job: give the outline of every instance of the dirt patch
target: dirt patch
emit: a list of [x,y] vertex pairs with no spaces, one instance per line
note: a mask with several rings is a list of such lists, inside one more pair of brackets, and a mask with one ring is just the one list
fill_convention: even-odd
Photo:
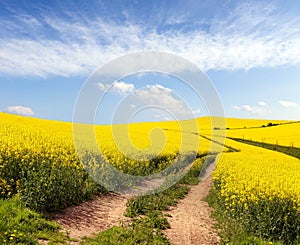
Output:
[[168,218],[171,228],[165,231],[164,233],[170,240],[172,244],[185,245],[189,244],[206,245],[214,245],[219,244],[220,240],[214,227],[215,221],[211,218],[212,208],[203,200],[208,194],[213,184],[211,176],[202,179],[204,180],[195,186],[191,186],[191,190],[185,198],[179,201],[178,205],[167,212],[172,216]]
[[115,194],[108,194],[96,197],[94,200],[85,202],[77,206],[70,207],[65,209],[63,213],[56,214],[54,220],[62,226],[63,230],[69,232],[70,237],[78,239],[80,241],[81,238],[85,236],[92,236],[115,225],[119,225],[122,221],[126,223],[128,219],[124,217],[124,213],[126,209],[126,204],[129,197]]

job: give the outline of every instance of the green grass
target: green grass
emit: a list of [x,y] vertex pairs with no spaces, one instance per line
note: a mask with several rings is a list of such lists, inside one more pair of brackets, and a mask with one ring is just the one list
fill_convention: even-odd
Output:
[[169,206],[174,206],[177,204],[178,200],[183,198],[189,191],[189,187],[185,185],[175,185],[164,191],[151,195],[135,197],[135,198],[129,200],[127,204],[127,209],[125,215],[132,218],[141,215],[148,215],[155,211],[162,211],[167,210]]
[[47,244],[63,244],[70,240],[69,239],[68,236],[64,234],[59,232],[59,226],[57,223],[46,220],[42,215],[35,212],[25,207],[24,203],[21,202],[19,196],[14,196],[13,198],[5,200],[0,200],[0,244],[37,244],[38,240],[47,240],[50,242]]
[[144,218],[134,219],[128,226],[124,225],[119,226],[115,226],[109,229],[99,233],[96,237],[92,238],[84,238],[82,244],[88,244],[123,245],[143,244],[147,245],[156,244],[170,244],[168,240],[164,237],[161,231],[164,229],[169,227],[166,219],[161,217],[159,213],[152,213],[151,215]]
[[238,138],[234,138],[228,137],[228,138],[239,142],[256,146],[264,148],[275,151],[281,152],[287,155],[289,155],[297,158],[300,159],[300,148],[298,148],[291,146],[283,146],[274,144],[270,144],[261,142],[259,142],[248,140]]

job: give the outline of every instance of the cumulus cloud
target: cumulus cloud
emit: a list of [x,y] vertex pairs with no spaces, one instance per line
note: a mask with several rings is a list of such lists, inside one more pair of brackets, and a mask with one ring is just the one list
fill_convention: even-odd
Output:
[[192,113],[187,106],[181,99],[176,97],[172,90],[163,86],[159,84],[153,85],[148,85],[144,88],[136,90],[135,91],[132,98],[141,106],[147,106],[152,105],[161,110],[176,116],[178,118],[184,118],[191,117]]
[[117,93],[121,95],[126,95],[134,91],[135,89],[135,88],[134,84],[131,84],[125,83],[121,81],[120,82],[116,81],[111,84],[108,84],[100,82],[98,84],[98,88],[102,91],[107,91]]
[[240,106],[234,105],[233,104],[232,109],[236,110],[240,110]]
[[200,109],[190,110],[183,100],[177,96],[172,89],[163,86],[159,84],[149,85],[139,89],[134,86],[134,84],[114,81],[111,85],[103,83],[98,83],[98,88],[102,91],[109,93],[114,93],[123,96],[123,100],[120,102],[125,104],[127,109],[134,110],[139,110],[145,108],[153,108],[150,110],[153,115],[153,117],[158,118],[158,116],[163,117],[168,114],[179,119],[187,118],[191,118],[195,114],[200,113]]
[[202,111],[198,108],[197,109],[190,111],[194,114],[198,114]]
[[240,106],[236,105],[232,106],[232,109],[235,110],[240,111],[244,111],[248,112],[253,115],[260,116],[262,116],[270,113],[270,111],[265,108],[267,104],[265,102],[263,103],[259,102],[257,103],[261,106],[260,107],[247,105],[242,105]]
[[259,105],[264,107],[269,105],[266,103],[267,102],[261,101],[257,103],[259,104],[257,105]]
[[34,115],[34,113],[32,109],[28,107],[20,106],[8,106],[6,109],[7,112],[9,113],[21,115],[30,116]]
[[249,105],[243,105],[241,108],[246,111],[249,112],[254,115],[261,116],[265,115],[268,112],[263,109],[258,107],[254,107]]
[[128,84],[121,81],[122,82],[118,82],[116,80],[112,85],[112,89],[118,93],[122,94],[126,94],[134,91],[135,87],[133,84]]
[[284,107],[296,107],[299,105],[297,103],[290,101],[279,101],[280,105],[282,105]]
[[108,84],[100,82],[98,83],[98,87],[101,91],[105,91],[104,92],[109,90],[112,86],[111,84]]
[[[195,63],[202,71],[213,70],[219,70],[250,69],[254,67],[274,67],[286,64],[291,65],[300,64],[300,39],[299,16],[284,15],[282,11],[275,11],[277,7],[263,2],[252,4],[247,1],[242,2],[225,17],[215,18],[209,24],[209,32],[202,29],[193,29],[189,31],[178,29],[163,31],[158,31],[154,25],[141,25],[134,21],[123,24],[118,24],[112,21],[108,22],[100,18],[91,19],[87,18],[78,19],[70,13],[70,19],[62,19],[54,16],[50,17],[43,16],[39,19],[31,17],[18,18],[18,22],[4,19],[0,19],[4,23],[1,30],[0,45],[0,74],[21,75],[47,77],[53,75],[64,76],[66,77],[89,74],[100,66],[115,58],[128,53],[147,50],[162,51],[175,53]],[[56,38],[47,38],[47,35],[43,35],[45,27],[56,34]],[[19,35],[23,29],[35,34],[30,38]],[[71,21],[75,19],[77,24]]]

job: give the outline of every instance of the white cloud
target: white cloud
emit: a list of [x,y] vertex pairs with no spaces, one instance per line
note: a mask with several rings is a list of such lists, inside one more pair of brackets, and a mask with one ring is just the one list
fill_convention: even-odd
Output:
[[[209,24],[209,32],[198,29],[187,32],[179,29],[159,33],[153,26],[139,25],[134,22],[120,25],[100,19],[92,19],[85,18],[81,21],[74,22],[53,17],[43,17],[39,19],[31,17],[18,18],[18,25],[13,21],[2,19],[5,23],[4,29],[0,38],[0,74],[21,75],[47,77],[53,75],[65,76],[65,77],[89,74],[100,66],[115,58],[132,52],[150,50],[175,53],[197,64],[199,68],[205,71],[213,69],[218,70],[250,69],[254,67],[275,67],[281,65],[295,65],[300,63],[300,39],[299,16],[286,15],[281,11],[275,11],[276,7],[271,4],[261,2],[254,4],[247,2],[241,3],[226,17],[216,18]],[[45,23],[50,28],[57,34],[57,39],[49,38],[39,34]],[[30,39],[18,34],[24,29],[31,32],[34,37]]]
[[108,84],[100,82],[98,84],[98,88],[102,91],[107,91],[113,86],[110,84]]
[[164,111],[169,114],[173,115],[174,117],[179,119],[184,118],[191,118],[193,115],[185,103],[173,93],[171,89],[158,84],[154,85],[147,85],[145,88],[136,90],[135,91],[132,96],[132,99],[140,106],[155,106],[156,112],[158,109]]
[[135,89],[135,88],[134,84],[131,84],[125,83],[121,81],[120,82],[116,81],[111,84],[104,83],[100,82],[98,84],[98,88],[102,91],[107,91],[117,93],[122,95],[126,95],[134,91]]
[[243,105],[242,108],[243,109],[250,112],[254,110],[253,109],[251,106],[247,105]]
[[261,101],[257,103],[259,104],[257,105],[259,105],[264,107],[269,105],[266,103],[267,102]]
[[[151,85],[147,85],[143,88],[139,89],[135,88],[134,84],[128,84],[123,82],[119,82],[115,81],[112,85],[102,83],[98,83],[99,90],[105,91],[109,93],[117,93],[125,97],[122,103],[133,110],[137,110],[149,107],[154,117],[158,118],[158,115],[169,114],[178,119],[191,118],[195,114],[200,113],[200,109],[190,110],[183,100],[177,97],[175,93],[169,88],[163,86],[159,84]],[[161,113],[157,114],[158,111],[161,111]]]
[[119,82],[115,81],[112,85],[112,89],[118,93],[122,94],[126,94],[134,91],[135,89],[135,88],[134,84],[128,84],[121,81],[122,82]]
[[198,114],[202,111],[198,108],[197,109],[190,111],[194,114]]
[[8,106],[6,109],[7,112],[20,115],[30,116],[34,115],[34,113],[32,109],[28,107],[20,106]]
[[263,109],[258,107],[254,107],[249,105],[244,105],[240,107],[242,108],[241,109],[245,110],[245,111],[249,112],[254,115],[261,116],[266,114],[268,112]]
[[233,104],[232,109],[236,110],[240,110],[241,109],[240,106],[234,105]]
[[160,115],[156,114],[153,116],[156,118],[160,118]]
[[280,105],[281,105],[285,107],[296,107],[299,105],[297,103],[290,101],[279,101]]
[[258,102],[259,106],[260,107],[255,106],[245,105],[238,106],[240,105],[233,105],[232,108],[233,110],[240,111],[245,111],[251,113],[252,115],[259,116],[263,116],[269,114],[270,114],[270,110],[269,110],[265,107],[268,105],[264,102]]

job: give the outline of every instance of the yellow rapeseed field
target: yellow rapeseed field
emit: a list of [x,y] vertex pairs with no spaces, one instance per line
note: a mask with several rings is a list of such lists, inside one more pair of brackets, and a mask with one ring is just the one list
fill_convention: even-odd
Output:
[[[0,197],[8,197],[19,192],[28,204],[34,207],[49,210],[55,210],[80,201],[93,194],[99,188],[96,184],[88,175],[80,161],[74,145],[72,123],[44,120],[0,113]],[[176,122],[168,122],[166,123],[144,123],[128,125],[98,126],[94,128],[98,145],[105,159],[113,166],[123,172],[134,175],[147,175],[163,170],[171,164],[179,152],[183,154],[188,154],[192,151],[196,154],[205,154],[211,147],[210,141],[188,132],[181,132],[182,128],[188,129],[192,122],[184,122],[180,125]],[[212,149],[219,150],[220,146],[212,144]],[[111,179],[106,181],[123,181],[122,179],[116,180]],[[193,133],[198,128],[193,127]],[[90,161],[85,165],[90,167]]]
[[[6,198],[18,193],[29,206],[39,210],[54,211],[82,201],[104,189],[87,174],[86,167],[93,168],[95,164],[101,166],[104,159],[117,169],[130,175],[145,176],[162,171],[171,166],[178,153],[185,156],[192,154],[196,156],[202,156],[208,153],[220,153],[217,158],[217,166],[213,176],[215,189],[218,193],[219,200],[224,207],[224,213],[236,217],[241,217],[241,221],[260,231],[276,238],[276,233],[281,234],[279,238],[289,241],[288,235],[298,231],[293,220],[299,218],[300,190],[300,160],[281,153],[236,142],[224,137],[242,138],[286,145],[300,146],[300,123],[287,124],[283,121],[270,121],[281,126],[259,127],[268,124],[269,120],[253,120],[227,119],[227,125],[223,124],[222,118],[202,118],[195,120],[149,123],[134,123],[126,125],[90,126],[32,118],[0,113],[0,197]],[[107,181],[113,186],[120,186],[128,180],[120,178],[116,179],[108,175],[104,175]],[[81,146],[85,149],[84,154],[86,161],[83,166],[78,154]],[[95,157],[95,153],[100,149],[104,158]],[[93,140],[97,143],[97,148],[88,148]],[[254,222],[258,224],[265,223],[262,227],[251,226]],[[92,132],[94,136],[87,139],[88,132]],[[77,139],[77,145],[74,145],[74,139]],[[225,140],[225,148],[221,147]]]
[[255,128],[235,130],[227,130],[226,135],[230,137],[238,138],[255,141],[272,144],[279,145],[296,147],[300,148],[300,123],[294,123],[290,124],[284,124],[276,126],[269,127]]
[[240,225],[246,230],[258,236],[273,240],[279,240],[284,241],[284,244],[293,244],[294,241],[299,241],[300,228],[299,224],[300,220],[300,160],[282,153],[240,143],[227,139],[225,143],[241,151],[237,152],[227,153],[221,153],[217,159],[217,166],[213,174],[214,188],[218,194],[218,199],[223,213],[227,219],[232,219]]
[[227,139],[226,143],[241,151],[240,152],[226,153],[218,155],[218,162],[216,170],[214,173],[213,178],[220,181],[221,194],[228,202],[228,208],[236,203],[239,203],[247,205],[247,201],[253,201],[255,202],[262,198],[271,199],[274,197],[285,198],[290,198],[297,206],[300,202],[300,160],[282,153],[240,143]]

